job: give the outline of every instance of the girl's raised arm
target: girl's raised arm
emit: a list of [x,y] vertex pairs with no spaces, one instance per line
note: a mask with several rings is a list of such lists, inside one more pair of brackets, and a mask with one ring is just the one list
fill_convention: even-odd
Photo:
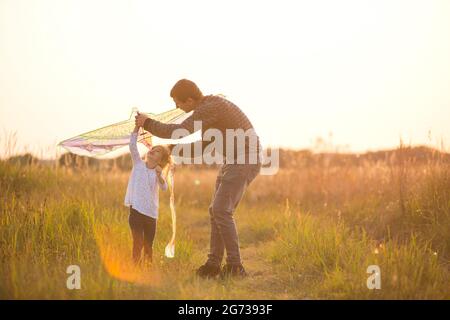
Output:
[[138,162],[142,161],[139,154],[137,146],[137,142],[139,127],[137,126],[136,125],[131,135],[129,146],[130,151],[133,164],[135,164]]

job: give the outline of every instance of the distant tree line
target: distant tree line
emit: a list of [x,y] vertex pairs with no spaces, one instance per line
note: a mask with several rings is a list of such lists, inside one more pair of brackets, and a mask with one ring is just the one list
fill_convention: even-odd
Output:
[[[314,166],[338,166],[359,165],[377,163],[383,163],[397,164],[407,162],[413,164],[423,164],[434,162],[450,163],[450,154],[439,150],[423,146],[416,147],[401,147],[390,150],[383,150],[359,154],[355,153],[315,153],[310,150],[279,149],[279,160],[280,168],[290,168]],[[56,160],[57,166],[78,169],[88,168],[96,170],[116,170],[129,171],[132,167],[131,157],[128,153],[111,159],[99,159],[85,156],[81,156],[69,153],[65,153]],[[9,158],[5,161],[23,166],[34,165],[56,164],[51,160],[41,160],[28,153],[23,155],[17,155]],[[191,165],[191,169],[201,169],[217,167],[217,165],[206,165]]]

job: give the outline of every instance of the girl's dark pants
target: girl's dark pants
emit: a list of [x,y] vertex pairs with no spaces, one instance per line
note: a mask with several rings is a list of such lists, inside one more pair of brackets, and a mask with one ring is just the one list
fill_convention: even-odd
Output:
[[155,236],[156,230],[156,219],[153,218],[140,213],[131,206],[130,207],[129,224],[131,229],[133,240],[133,259],[136,263],[140,262],[142,249],[144,249],[144,257],[150,261],[152,260],[152,251],[153,241]]

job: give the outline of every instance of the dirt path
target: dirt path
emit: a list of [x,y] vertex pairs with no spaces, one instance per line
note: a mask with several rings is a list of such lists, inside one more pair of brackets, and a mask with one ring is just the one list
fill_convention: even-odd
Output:
[[286,290],[283,287],[282,281],[280,279],[277,275],[270,261],[263,256],[263,250],[269,245],[266,243],[260,243],[262,244],[249,246],[241,249],[241,254],[244,265],[248,273],[248,277],[242,280],[238,280],[234,281],[234,285],[239,289],[245,290],[253,299],[288,299],[289,297]]

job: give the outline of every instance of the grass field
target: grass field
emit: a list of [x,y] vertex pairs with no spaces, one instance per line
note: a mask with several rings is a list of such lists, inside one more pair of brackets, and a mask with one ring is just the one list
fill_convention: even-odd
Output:
[[[164,248],[171,235],[170,215],[167,194],[161,194],[161,205],[152,266],[134,267],[131,263],[131,237],[128,225],[128,211],[122,204],[129,172],[84,170],[79,171],[53,166],[20,166],[1,161],[0,169],[0,299],[52,298],[63,299],[341,299],[450,299],[450,168],[448,163],[432,162],[426,164],[377,162],[354,166],[329,166],[322,164],[300,168],[282,169],[276,176],[259,176],[249,188],[235,215],[239,229],[242,258],[250,276],[242,280],[202,280],[194,276],[194,270],[205,261],[209,243],[209,218],[207,210],[213,188],[216,170],[189,170],[181,167],[175,174],[178,223],[176,258],[168,259],[163,256]],[[81,269],[81,290],[68,290],[66,286],[68,265],[79,265]],[[381,290],[369,290],[366,285],[368,265],[379,265],[381,272]]]

